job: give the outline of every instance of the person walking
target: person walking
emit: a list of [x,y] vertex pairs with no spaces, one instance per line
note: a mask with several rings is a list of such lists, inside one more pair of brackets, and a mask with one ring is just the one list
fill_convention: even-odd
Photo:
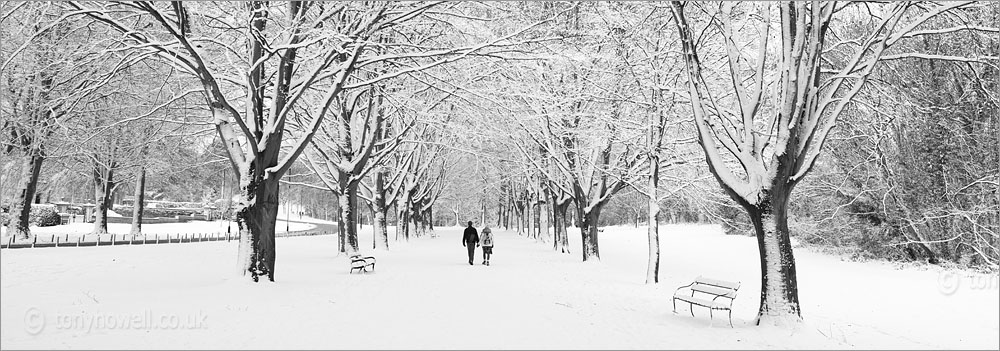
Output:
[[479,243],[480,239],[476,229],[473,225],[473,221],[469,221],[467,227],[464,232],[462,242],[463,246],[467,247],[468,253],[468,261],[469,265],[473,265],[473,263],[475,252],[475,248],[480,245]]
[[487,225],[482,231],[482,234],[480,243],[482,247],[484,260],[483,265],[490,266],[490,259],[492,255],[492,251],[494,244],[493,240],[493,236],[490,229]]

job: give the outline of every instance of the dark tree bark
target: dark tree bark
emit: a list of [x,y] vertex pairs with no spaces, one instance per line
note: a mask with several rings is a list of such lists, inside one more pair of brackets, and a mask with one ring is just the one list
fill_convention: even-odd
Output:
[[107,234],[107,213],[111,199],[110,198],[114,185],[113,181],[114,165],[107,167],[95,164],[93,170],[95,193],[94,229],[92,230],[92,234]]
[[598,222],[603,203],[595,206],[589,211],[585,211],[585,208],[577,207],[577,211],[578,217],[582,219],[580,227],[582,252],[583,261],[594,260],[600,260],[598,240]]
[[143,220],[144,200],[144,192],[146,176],[146,170],[144,167],[140,169],[136,182],[134,196],[134,203],[132,221],[132,227],[130,233],[132,235],[137,235],[141,234],[141,229]]
[[374,249],[388,250],[388,236],[386,218],[387,208],[385,194],[385,172],[379,170],[375,175],[375,193],[373,194],[374,228]]
[[759,204],[749,204],[744,201],[742,205],[749,215],[756,234],[760,254],[761,278],[761,290],[759,316],[768,316],[801,315],[800,306],[798,297],[796,265],[790,240],[790,233],[787,223],[787,206],[790,194],[793,186],[776,185]]
[[8,230],[10,235],[16,238],[23,239],[28,239],[30,235],[29,227],[31,204],[37,190],[37,186],[41,168],[44,160],[44,155],[41,150],[36,150],[30,157],[28,166],[26,171],[27,176],[23,187],[16,203],[17,207],[11,211],[12,214],[17,213],[16,218],[11,220],[8,224]]
[[553,197],[553,206],[554,238],[554,250],[564,253],[569,254],[570,250],[568,241],[567,216],[568,209],[572,202],[569,198],[561,200]]
[[359,243],[357,233],[358,228],[357,223],[357,190],[358,186],[357,182],[350,181],[350,174],[343,172],[339,172],[339,184],[343,192],[338,198],[340,205],[340,214],[338,224],[341,239],[344,243],[340,252],[347,252],[348,249],[351,253],[359,252]]
[[248,269],[254,281],[258,281],[261,276],[267,276],[270,281],[274,281],[275,260],[276,256],[274,242],[279,200],[279,183],[277,179],[259,179],[255,181],[243,183],[247,186],[242,188],[245,203],[238,211],[236,216],[241,238],[241,245],[247,245],[240,250],[247,250],[249,262]]

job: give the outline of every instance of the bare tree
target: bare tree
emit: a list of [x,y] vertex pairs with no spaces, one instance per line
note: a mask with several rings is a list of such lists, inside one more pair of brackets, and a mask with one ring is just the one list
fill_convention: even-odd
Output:
[[[673,1],[671,9],[680,38],[688,78],[687,87],[700,141],[710,170],[722,187],[749,215],[758,239],[762,277],[762,288],[758,324],[763,320],[775,322],[801,319],[795,262],[789,237],[787,209],[791,191],[813,167],[838,117],[862,88],[879,61],[888,57],[888,49],[901,40],[923,34],[918,28],[930,19],[953,10],[973,6],[971,2],[936,4],[898,3],[881,5],[882,16],[867,16],[871,23],[852,23],[834,16],[859,7],[857,14],[873,5],[840,4],[833,2],[756,4],[757,11],[731,3],[687,5]],[[714,17],[706,27],[720,39],[720,52],[707,51],[695,36],[696,30],[688,19],[685,7],[695,6]],[[709,56],[728,63],[728,74],[711,71]],[[858,25],[865,29],[865,34],[852,36],[837,28]],[[771,34],[772,15],[777,9],[780,33]],[[736,17],[745,19],[742,28],[735,28],[733,22]],[[748,56],[743,49],[748,46],[756,51]],[[766,73],[772,66],[775,77],[769,79]],[[774,48],[772,34],[781,42]],[[771,84],[775,84],[774,95],[770,95]],[[838,41],[828,42],[828,36]]]

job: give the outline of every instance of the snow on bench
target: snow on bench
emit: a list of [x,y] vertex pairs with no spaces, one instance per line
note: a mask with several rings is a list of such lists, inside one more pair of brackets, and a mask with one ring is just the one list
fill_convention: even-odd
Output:
[[356,269],[359,272],[369,272],[368,267],[371,267],[372,272],[374,270],[376,261],[375,257],[371,256],[362,256],[357,254],[350,256],[351,262],[351,268],[350,273],[353,273]]
[[[693,306],[696,305],[708,308],[710,312],[710,320],[714,319],[713,310],[728,310],[730,326],[732,327],[731,313],[732,313],[731,307],[740,286],[740,282],[731,282],[698,276],[691,284],[680,287],[676,290],[672,300],[674,309],[674,313],[676,313],[676,301],[679,300],[690,303],[689,309],[693,318]],[[681,293],[681,290],[687,288],[690,292],[690,296]],[[696,292],[706,295],[706,298],[696,297]],[[719,300],[720,297],[729,300]]]

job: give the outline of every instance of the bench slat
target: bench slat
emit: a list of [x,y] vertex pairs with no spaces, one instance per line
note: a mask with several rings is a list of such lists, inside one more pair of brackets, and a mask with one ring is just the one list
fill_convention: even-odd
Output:
[[691,303],[705,307],[713,309],[722,310],[727,310],[731,309],[731,303],[726,303],[730,300],[724,301],[715,301],[703,299],[698,298],[679,294],[675,294],[673,298]]
[[735,298],[735,289],[720,288],[716,286],[697,283],[692,285],[690,289],[696,291],[703,293],[719,296],[723,296],[729,298]]
[[732,289],[737,289],[741,286],[739,282],[731,282],[709,278],[704,277],[700,276],[695,279],[695,283],[715,286],[723,288]]

